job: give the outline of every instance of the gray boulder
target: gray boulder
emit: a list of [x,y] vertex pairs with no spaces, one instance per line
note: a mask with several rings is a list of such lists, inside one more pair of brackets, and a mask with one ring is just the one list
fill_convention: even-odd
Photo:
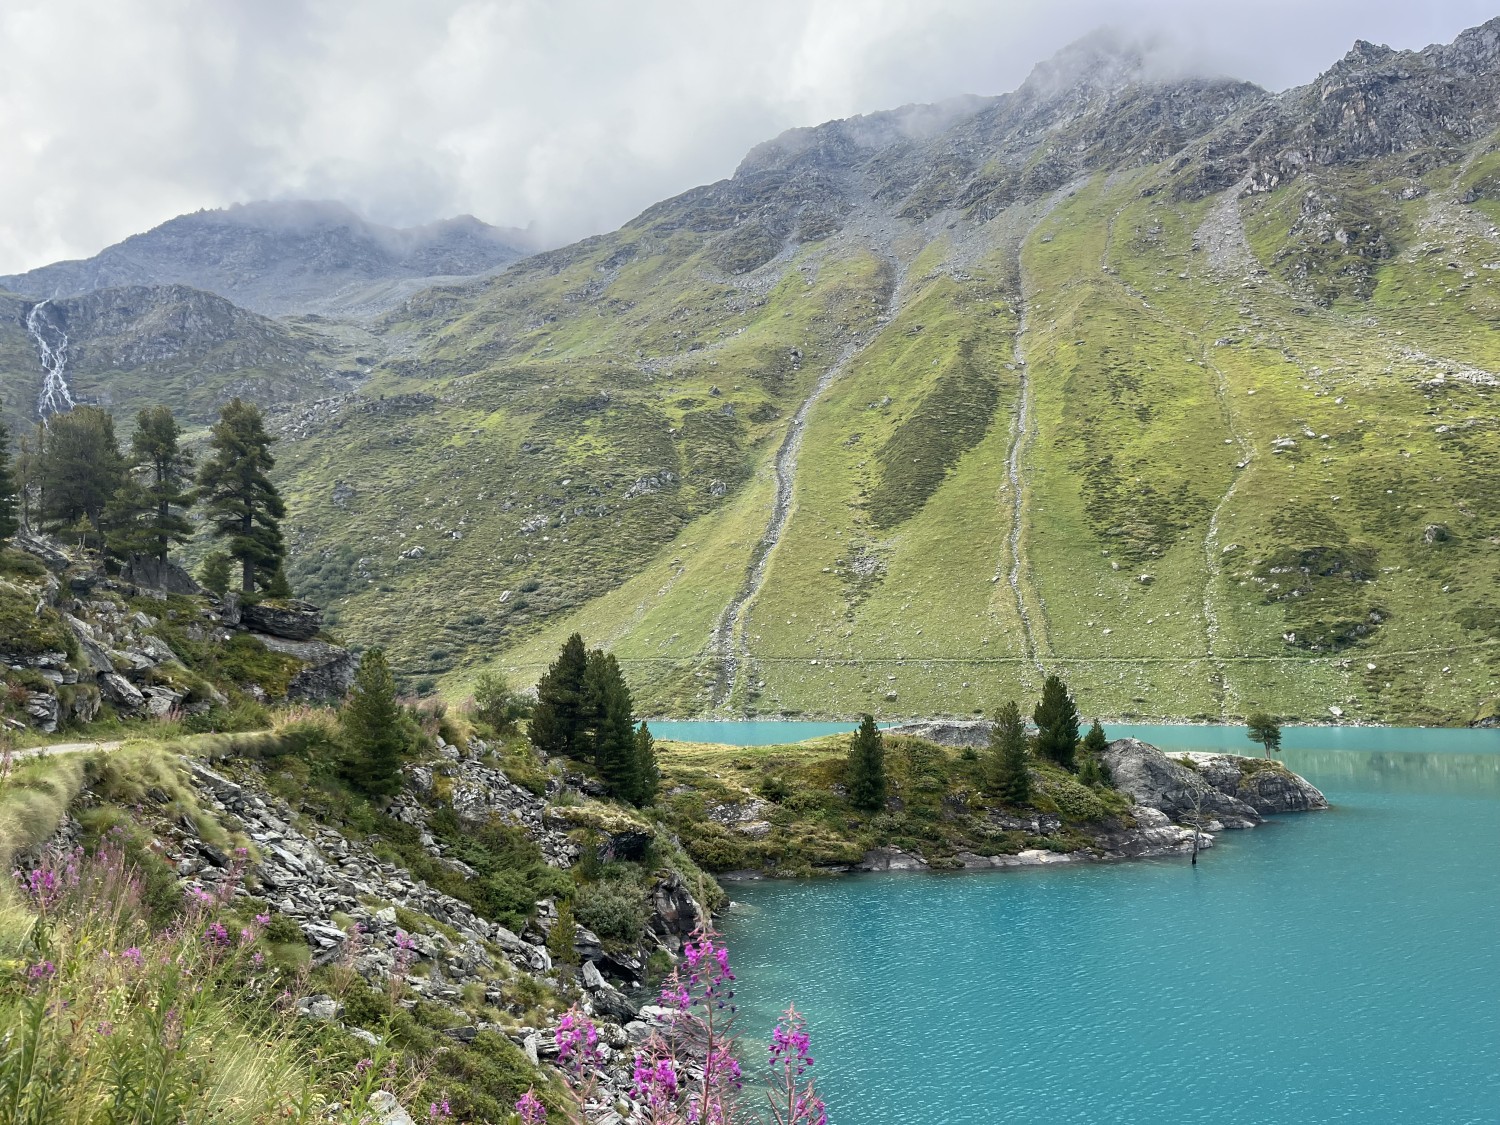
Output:
[[312,603],[296,600],[244,604],[240,610],[240,623],[252,632],[299,641],[307,641],[314,638],[322,627],[322,611]]
[[984,720],[924,720],[900,724],[890,729],[890,733],[915,737],[956,749],[987,747],[991,723]]
[[128,710],[137,710],[144,706],[145,698],[138,689],[118,673],[110,672],[98,676],[99,687],[103,695],[118,706]]
[[1132,796],[1138,805],[1159,810],[1175,821],[1198,814],[1221,821],[1226,828],[1252,827],[1262,820],[1261,814],[1248,803],[1219,789],[1199,771],[1172,759],[1155,747],[1132,738],[1111,741],[1102,756],[1116,787]]

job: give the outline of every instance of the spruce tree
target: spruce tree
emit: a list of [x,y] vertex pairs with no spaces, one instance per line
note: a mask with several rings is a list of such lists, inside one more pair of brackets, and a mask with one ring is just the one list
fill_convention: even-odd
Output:
[[1081,759],[1079,765],[1079,777],[1082,782],[1089,785],[1106,785],[1112,782],[1109,771],[1103,760],[1103,754],[1109,744],[1101,725],[1096,718],[1081,744]]
[[399,790],[401,761],[406,745],[394,679],[381,648],[367,650],[361,659],[349,697],[339,717],[348,753],[344,774],[356,788],[371,796],[390,796]]
[[987,764],[988,784],[990,794],[1008,805],[1025,805],[1031,801],[1031,788],[1025,728],[1016,701],[1008,701],[999,711],[990,732],[989,756]]
[[635,745],[634,718],[632,712],[632,700],[613,656],[608,656],[608,664],[614,670],[605,687],[603,715],[594,735],[597,768],[611,795],[627,802],[638,803],[641,789]]
[[165,561],[171,545],[189,539],[194,527],[180,512],[192,505],[192,456],[178,445],[182,430],[166,405],[143,408],[136,417],[136,429],[132,439],[131,468],[135,471],[117,494],[112,509],[110,548],[122,557],[133,554],[150,555]]
[[1079,716],[1076,705],[1062,680],[1055,675],[1048,675],[1045,681],[1041,700],[1034,709],[1033,720],[1038,728],[1037,745],[1038,756],[1051,761],[1069,770],[1073,769],[1078,738]]
[[9,433],[4,424],[0,422],[0,544],[10,538],[19,530],[18,503],[19,488],[12,472],[9,447]]
[[118,446],[111,414],[97,407],[82,406],[65,413],[54,414],[38,428],[34,473],[41,495],[39,519],[44,530],[63,531],[75,526],[81,518],[88,522],[95,546],[104,547],[104,513],[125,479],[126,465]]
[[871,715],[865,714],[852,739],[846,774],[846,784],[850,802],[856,808],[867,811],[877,811],[884,808],[886,799],[886,780],[884,768],[884,740]]
[[267,433],[258,407],[236,398],[221,409],[219,421],[212,427],[210,445],[214,455],[202,466],[197,480],[214,537],[227,540],[228,554],[241,564],[241,590],[249,595],[270,581],[286,556],[279,523],[285,512],[284,504],[267,474],[276,462],[268,450],[274,439]]
[[587,653],[581,635],[574,633],[564,644],[558,657],[537,684],[537,701],[528,724],[529,737],[538,750],[547,755],[572,754],[579,734],[585,675],[587,668]]
[[637,780],[637,796],[634,803],[642,807],[654,804],[659,790],[660,774],[654,748],[654,739],[646,723],[642,721],[636,731],[634,738],[634,746]]
[[222,598],[227,592],[232,580],[230,557],[225,552],[216,550],[205,555],[198,571],[198,578],[203,587]]

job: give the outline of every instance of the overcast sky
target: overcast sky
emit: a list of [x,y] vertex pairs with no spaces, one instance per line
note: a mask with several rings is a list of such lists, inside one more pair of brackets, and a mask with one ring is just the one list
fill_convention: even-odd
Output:
[[963,93],[994,94],[1014,89],[1036,61],[1101,24],[1168,32],[1195,67],[1280,88],[1309,81],[1360,37],[1405,49],[1445,40],[1495,14],[1494,5],[1466,0],[767,0],[4,0],[0,5],[0,274],[83,255],[185,211],[260,198],[334,198],[384,223],[411,224],[466,212],[498,225],[535,225],[552,242],[612,229],[658,199],[730,174],[747,149],[789,127]]

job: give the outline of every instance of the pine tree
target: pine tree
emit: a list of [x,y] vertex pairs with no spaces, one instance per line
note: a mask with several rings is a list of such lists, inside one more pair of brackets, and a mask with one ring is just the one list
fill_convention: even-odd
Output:
[[259,408],[236,398],[221,409],[220,418],[211,431],[212,458],[203,464],[197,480],[214,537],[228,540],[228,553],[241,564],[241,589],[251,595],[280,568],[286,552],[279,524],[286,511],[277,490],[266,475],[276,462],[268,450],[274,439],[266,432]]
[[547,755],[571,754],[579,734],[584,683],[587,666],[587,653],[581,635],[575,633],[566,640],[559,655],[539,681],[537,688],[537,701],[528,724],[529,737],[538,750]]
[[634,745],[638,785],[635,803],[642,807],[654,804],[659,790],[660,774],[654,748],[654,738],[643,720],[635,732]]
[[104,513],[125,479],[125,461],[119,449],[111,414],[97,407],[81,406],[71,411],[52,415],[46,424],[38,426],[34,473],[41,495],[39,518],[44,530],[62,531],[72,527],[81,519],[87,519],[96,546],[104,546]]
[[634,720],[630,693],[619,673],[614,657],[610,656],[607,660],[614,670],[605,692],[604,715],[595,733],[596,766],[611,795],[626,802],[639,803],[641,788],[635,745]]
[[1281,728],[1275,717],[1263,711],[1255,711],[1247,717],[1247,737],[1251,740],[1262,744],[1266,758],[1279,751],[1281,743]]
[[9,443],[9,433],[6,427],[0,422],[0,544],[10,538],[19,530],[18,507],[18,499],[19,487],[11,470]]
[[365,793],[374,796],[389,796],[399,791],[401,758],[406,748],[406,738],[396,697],[395,682],[381,648],[367,650],[360,661],[349,698],[340,715],[340,722],[349,755],[344,771],[351,784]]
[[990,794],[1009,805],[1025,805],[1032,799],[1025,728],[1017,704],[1013,701],[1009,701],[1001,707],[991,728],[987,766],[987,781]]
[[1079,716],[1076,705],[1062,680],[1055,675],[1049,675],[1044,682],[1042,698],[1034,710],[1033,719],[1038,729],[1037,744],[1037,756],[1051,761],[1069,770],[1073,769],[1078,738]]
[[203,587],[222,598],[227,592],[232,580],[230,557],[225,552],[214,550],[205,555],[198,572],[198,578]]
[[117,555],[150,555],[165,561],[171,545],[189,539],[194,527],[180,512],[191,506],[192,456],[179,447],[180,428],[168,406],[154,406],[139,411],[132,441],[131,467],[135,471],[117,493],[112,509],[110,547]]
[[846,772],[846,783],[850,802],[856,808],[868,811],[877,811],[884,808],[886,799],[886,781],[884,767],[884,740],[871,715],[865,714],[853,737]]
[[1079,765],[1079,780],[1088,785],[1108,785],[1112,780],[1108,769],[1103,760],[1103,754],[1109,744],[1101,725],[1096,718],[1081,744],[1081,759]]

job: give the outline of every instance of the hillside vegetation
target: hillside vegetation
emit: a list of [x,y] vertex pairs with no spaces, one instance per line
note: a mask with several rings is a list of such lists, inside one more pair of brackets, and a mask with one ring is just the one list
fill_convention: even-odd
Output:
[[1462,723],[1493,711],[1500,689],[1496,426],[1500,244],[1500,26],[1492,21],[1443,46],[1405,53],[1360,43],[1312,84],[1274,96],[1241,81],[1152,78],[1146,61],[1107,37],[1090,37],[1041,66],[1016,93],[827,123],[757,146],[732,178],[656,204],[620,230],[519,261],[497,277],[420,291],[368,326],[383,351],[355,393],[287,407],[277,417],[292,580],[352,640],[386,647],[405,686],[463,697],[484,666],[530,682],[571,632],[598,638],[616,654],[644,708],[670,714],[969,714],[996,698],[1035,694],[1046,672],[1063,671],[1090,715],[1211,720],[1265,708],[1289,718]]

